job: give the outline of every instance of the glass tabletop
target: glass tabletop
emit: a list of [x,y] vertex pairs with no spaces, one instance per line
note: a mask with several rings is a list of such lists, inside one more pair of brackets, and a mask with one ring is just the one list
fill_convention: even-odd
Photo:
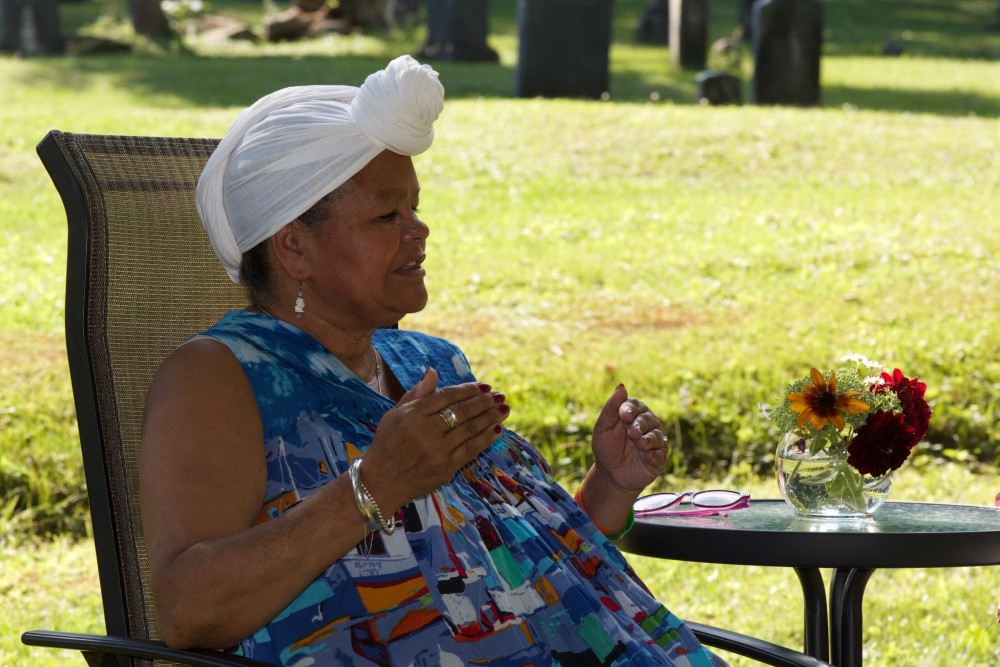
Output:
[[1000,564],[1000,512],[991,507],[917,502],[887,502],[871,519],[800,518],[783,500],[751,500],[750,507],[715,516],[684,516],[639,518],[622,543],[623,550],[641,555],[704,562],[812,567],[933,567]]
[[793,532],[833,532],[850,533],[865,532],[888,533],[992,531],[1000,531],[1000,511],[993,507],[914,502],[890,502],[883,505],[874,517],[861,519],[801,518],[783,500],[751,500],[750,507],[729,512],[728,515],[700,516],[652,517],[641,520],[657,523],[668,522],[673,524],[724,529]]

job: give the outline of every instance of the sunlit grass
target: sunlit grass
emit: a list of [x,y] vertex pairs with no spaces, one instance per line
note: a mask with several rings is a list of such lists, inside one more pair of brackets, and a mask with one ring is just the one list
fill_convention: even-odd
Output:
[[20,635],[28,630],[53,629],[69,632],[103,634],[105,630],[103,610],[92,542],[60,539],[53,542],[2,547],[0,551],[0,597],[4,605],[4,612],[0,618],[0,667],[18,667],[29,664],[47,667],[59,667],[69,664],[85,664],[81,656],[72,652],[28,648],[20,643]]
[[[993,0],[827,0],[822,108],[696,107],[694,73],[672,70],[666,48],[635,44],[631,33],[646,0],[616,0],[609,102],[510,99],[518,50],[513,0],[496,0],[489,43],[501,54],[498,65],[436,64],[449,94],[434,148],[416,160],[423,187],[421,209],[432,230],[428,251],[429,307],[403,323],[459,342],[482,378],[505,390],[514,408],[512,423],[543,449],[570,486],[588,463],[585,445],[597,408],[619,381],[659,412],[672,440],[672,462],[662,487],[733,483],[770,496],[774,434],[755,408],[810,365],[828,366],[845,352],[859,352],[921,375],[935,411],[922,462],[901,472],[893,497],[987,504],[1000,486],[995,466],[1000,454],[1000,311],[1000,228],[1000,35],[980,30],[996,14]],[[89,543],[36,543],[32,530],[86,535],[82,472],[63,341],[65,217],[57,194],[33,150],[47,130],[220,137],[240,108],[277,87],[310,83],[355,83],[397,54],[414,51],[424,38],[420,27],[414,32],[333,37],[280,45],[145,45],[131,56],[25,59],[0,56],[0,505],[0,545],[20,545],[4,553],[0,594],[15,610],[0,633],[0,664],[64,664],[66,655],[17,648],[16,634],[26,628],[96,629],[96,583]],[[990,616],[997,588],[991,569],[879,572],[870,585],[866,613],[887,622],[868,626],[867,665],[994,664],[999,643]],[[662,599],[680,614],[796,644],[800,625],[797,583],[789,572],[639,561],[635,565]],[[736,3],[712,3],[711,38],[728,34],[735,25]],[[72,30],[96,16],[92,3],[60,4]],[[253,4],[220,2],[216,8],[254,18]],[[903,57],[880,57],[881,44],[890,39],[902,42]],[[34,574],[32,560],[51,574],[51,586]],[[62,599],[80,606],[79,615],[62,615]]]

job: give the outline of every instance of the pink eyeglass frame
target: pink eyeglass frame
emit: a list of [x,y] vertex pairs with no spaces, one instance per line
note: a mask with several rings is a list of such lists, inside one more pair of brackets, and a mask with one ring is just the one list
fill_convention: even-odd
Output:
[[[700,491],[687,491],[680,493],[667,492],[647,495],[636,500],[636,504],[660,496],[676,496],[673,500],[653,509],[635,509],[635,516],[639,518],[657,516],[703,516],[723,514],[729,511],[748,508],[751,500],[749,494],[733,490],[717,489]],[[720,505],[707,506],[698,504],[696,496],[709,493],[722,493],[733,494],[737,497],[733,502]],[[675,508],[686,499],[690,499],[691,509],[677,509]]]

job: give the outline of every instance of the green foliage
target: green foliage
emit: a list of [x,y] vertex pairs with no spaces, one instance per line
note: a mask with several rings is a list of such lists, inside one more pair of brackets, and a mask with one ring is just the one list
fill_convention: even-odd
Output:
[[5,331],[0,337],[3,350],[0,354],[0,499],[0,548],[9,539],[32,534],[87,534],[88,508],[71,394],[65,368],[65,353],[61,339],[51,335],[19,335]]

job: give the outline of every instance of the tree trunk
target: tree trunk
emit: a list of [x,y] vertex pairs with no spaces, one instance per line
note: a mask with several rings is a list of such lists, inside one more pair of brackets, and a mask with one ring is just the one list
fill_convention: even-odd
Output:
[[364,28],[385,27],[385,19],[381,0],[341,0],[339,4],[341,16],[353,26]]
[[129,0],[129,8],[131,13],[133,26],[136,33],[151,38],[160,38],[170,36],[171,32],[169,24],[158,0]]

